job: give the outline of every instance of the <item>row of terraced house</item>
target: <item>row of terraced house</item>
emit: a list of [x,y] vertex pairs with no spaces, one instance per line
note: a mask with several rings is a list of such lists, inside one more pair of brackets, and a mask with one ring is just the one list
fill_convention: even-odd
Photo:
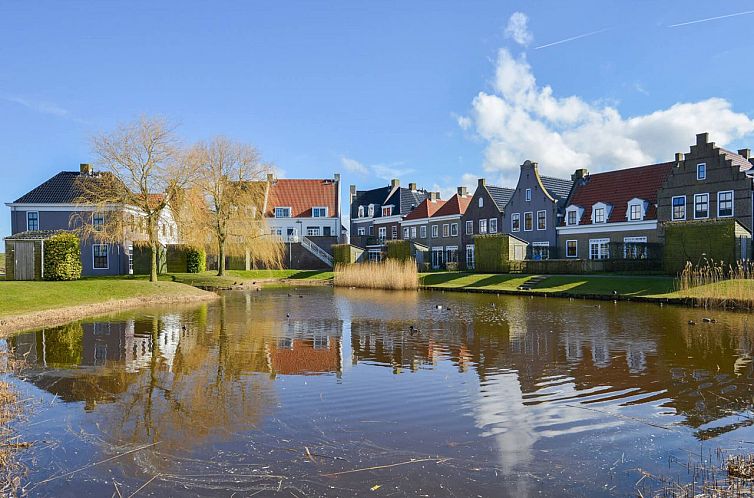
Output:
[[[439,193],[419,189],[412,183],[403,188],[397,179],[384,187],[368,190],[350,187],[351,244],[364,250],[369,261],[385,258],[387,244],[392,240],[409,240],[418,262],[428,268],[475,269],[476,236],[498,234],[508,237],[511,260],[614,260],[637,261],[647,267],[649,262],[660,262],[664,251],[673,251],[681,262],[713,255],[724,243],[732,251],[729,259],[749,259],[751,255],[751,236],[754,205],[754,162],[748,149],[729,151],[710,142],[707,133],[701,133],[686,154],[678,153],[672,161],[591,174],[586,169],[577,169],[568,180],[541,175],[537,163],[526,160],[521,166],[517,185],[514,189],[490,185],[480,178],[473,194],[461,186],[450,199],[441,200]],[[673,231],[673,242],[665,241]]]

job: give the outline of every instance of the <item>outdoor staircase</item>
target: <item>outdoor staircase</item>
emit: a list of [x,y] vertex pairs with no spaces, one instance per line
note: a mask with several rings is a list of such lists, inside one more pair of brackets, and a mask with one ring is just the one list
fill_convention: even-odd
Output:
[[523,284],[518,287],[518,290],[527,291],[531,290],[548,277],[546,276],[540,275],[538,276],[534,276],[525,281]]
[[333,267],[334,263],[333,257],[325,250],[313,242],[305,236],[301,236],[299,240],[302,246],[319,259],[328,265],[328,266]]

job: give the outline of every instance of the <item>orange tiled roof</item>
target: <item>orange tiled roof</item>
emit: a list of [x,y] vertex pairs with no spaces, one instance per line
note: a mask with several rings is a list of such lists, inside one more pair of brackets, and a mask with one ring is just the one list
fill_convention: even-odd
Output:
[[435,217],[464,214],[472,198],[470,195],[462,196],[456,194],[448,200],[442,207],[435,212],[433,216]]
[[421,203],[404,218],[404,220],[413,220],[422,219],[430,217],[445,204],[446,201],[440,200],[431,201],[427,198]]
[[267,207],[265,215],[269,217],[273,216],[275,207],[291,207],[291,217],[312,217],[312,207],[328,207],[328,217],[336,217],[340,215],[337,204],[337,195],[338,183],[330,179],[276,179],[271,184],[267,202]]

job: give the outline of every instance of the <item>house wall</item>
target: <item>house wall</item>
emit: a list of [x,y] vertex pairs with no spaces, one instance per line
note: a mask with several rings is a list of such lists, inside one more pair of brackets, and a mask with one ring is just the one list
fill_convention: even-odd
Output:
[[[466,268],[465,259],[466,246],[474,246],[474,236],[479,234],[479,219],[487,219],[489,235],[489,219],[497,219],[498,227],[497,233],[507,233],[503,231],[503,214],[498,208],[489,192],[481,180],[466,210],[459,223],[461,233],[459,249],[462,247],[463,256],[461,264],[461,268]],[[473,221],[473,233],[466,234],[466,221]],[[483,206],[479,208],[479,198],[483,198]]]
[[[454,216],[444,216],[436,220],[430,219],[428,225],[428,242],[430,259],[434,248],[442,248],[443,252],[443,265],[447,264],[447,249],[450,247],[455,247],[457,251],[457,262],[460,269],[465,263],[465,248],[462,244],[462,239],[461,215]],[[456,236],[450,235],[453,223],[458,226]],[[443,237],[443,226],[448,224],[448,237]],[[437,226],[438,233],[438,237],[432,236],[434,226]]]
[[[686,196],[686,221],[694,221],[694,194],[709,193],[709,219],[725,219],[717,216],[718,209],[717,192],[734,190],[734,218],[746,228],[752,231],[752,180],[736,166],[731,164],[708,139],[706,133],[697,135],[697,144],[690,147],[690,153],[672,169],[670,174],[658,193],[658,220],[662,223],[672,221],[672,197],[677,196]],[[698,163],[706,163],[707,174],[705,180],[697,180],[697,167]]]
[[[582,231],[575,228],[570,228],[566,230],[561,230],[558,237],[558,246],[559,258],[568,259],[589,259],[589,241],[592,239],[609,239],[611,243],[623,243],[625,237],[647,237],[647,244],[659,243],[660,239],[657,228],[645,228],[653,226],[656,227],[656,223],[653,221],[642,225],[644,228],[617,230],[610,224],[603,224],[604,231],[593,225],[588,225],[589,231]],[[566,245],[568,240],[576,240],[578,245],[577,250],[577,258],[566,258]],[[623,258],[623,255],[616,255],[610,254],[611,258],[616,257]]]
[[280,234],[284,236],[288,234],[288,229],[295,230],[296,234],[307,236],[308,228],[319,228],[320,236],[325,236],[325,230],[329,228],[331,237],[340,237],[340,220],[336,217],[305,217],[275,218],[266,218],[270,230],[280,230]]
[[[557,234],[556,227],[560,221],[558,204],[543,188],[539,176],[537,164],[526,160],[521,166],[519,179],[514,193],[506,207],[503,216],[503,222],[502,233],[510,233],[529,243],[529,249],[534,242],[547,242],[552,248],[557,246]],[[525,213],[531,212],[533,217],[532,230],[528,231],[524,230]],[[537,211],[544,211],[546,224],[543,230],[538,229],[537,218]],[[513,214],[519,214],[520,226],[518,231],[512,231]],[[526,200],[526,189],[531,189],[531,201]]]

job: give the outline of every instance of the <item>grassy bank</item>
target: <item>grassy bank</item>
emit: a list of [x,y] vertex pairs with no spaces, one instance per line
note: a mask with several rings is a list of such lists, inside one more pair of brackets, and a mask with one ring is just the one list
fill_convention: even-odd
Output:
[[161,280],[176,282],[203,288],[232,288],[252,286],[262,282],[286,280],[305,282],[321,282],[333,279],[333,271],[309,270],[253,270],[249,271],[235,270],[228,270],[225,276],[219,278],[214,271],[210,271],[199,273],[177,273],[162,275]]

